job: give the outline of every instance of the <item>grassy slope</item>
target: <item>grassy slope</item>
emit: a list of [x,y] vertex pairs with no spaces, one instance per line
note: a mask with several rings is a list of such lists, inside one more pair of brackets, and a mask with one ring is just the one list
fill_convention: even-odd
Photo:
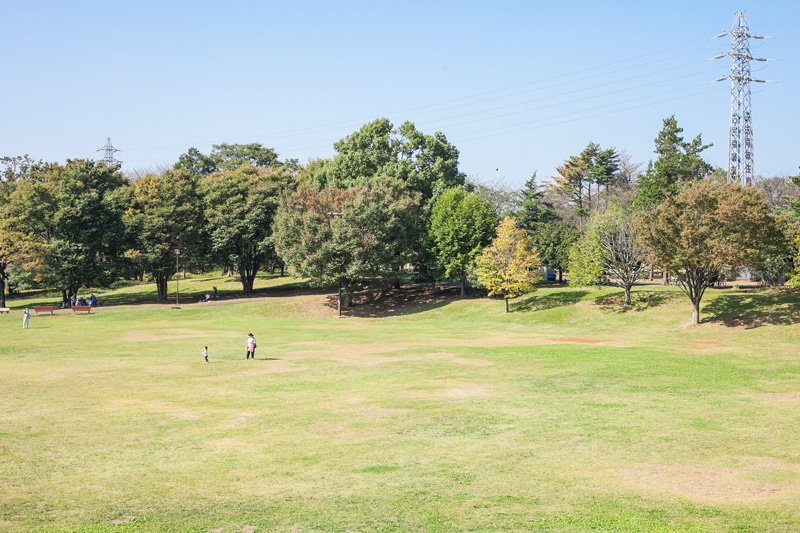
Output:
[[[614,290],[544,289],[516,303],[516,312],[505,315],[501,302],[479,299],[398,308],[389,318],[337,318],[319,295],[275,296],[233,305],[194,304],[177,311],[158,305],[101,308],[95,316],[33,317],[30,331],[21,331],[18,312],[0,320],[0,529],[130,530],[289,529],[439,529],[540,528],[566,530],[797,530],[800,526],[800,312],[796,297],[767,293],[711,293],[705,310],[707,322],[696,328],[686,327],[690,306],[672,289],[639,289],[640,310],[621,314],[605,302]],[[244,337],[251,330],[259,340],[259,361],[244,361]],[[213,364],[203,364],[199,353],[208,343]],[[149,288],[127,288],[142,299]]]

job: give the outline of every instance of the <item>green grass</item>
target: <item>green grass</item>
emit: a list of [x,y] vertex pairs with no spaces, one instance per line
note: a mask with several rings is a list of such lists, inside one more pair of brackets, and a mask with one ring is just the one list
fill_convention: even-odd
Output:
[[[508,315],[499,300],[436,297],[419,304],[377,305],[360,310],[376,318],[338,318],[324,295],[269,291],[261,298],[213,304],[107,306],[90,316],[32,317],[30,330],[22,331],[19,307],[38,300],[11,301],[12,315],[0,315],[0,530],[156,531],[331,530],[439,530],[536,529],[566,531],[795,531],[800,529],[800,309],[797,296],[778,292],[713,291],[708,297],[701,326],[688,327],[689,303],[675,288],[638,287],[634,309],[623,313],[614,305],[620,291],[547,287],[514,302]],[[141,285],[102,294],[104,302],[148,301],[154,289]],[[197,276],[185,285],[199,294],[225,280]],[[258,339],[257,361],[244,361],[245,335],[252,330]],[[264,277],[262,287],[298,282]],[[203,364],[200,350],[207,343],[213,364]]]

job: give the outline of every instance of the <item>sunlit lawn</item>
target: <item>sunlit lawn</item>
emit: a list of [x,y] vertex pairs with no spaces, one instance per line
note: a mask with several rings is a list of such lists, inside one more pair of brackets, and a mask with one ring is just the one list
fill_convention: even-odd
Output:
[[[619,313],[616,290],[545,288],[514,303],[506,315],[501,301],[433,295],[420,304],[375,302],[339,320],[325,295],[265,291],[260,298],[211,304],[155,305],[103,306],[93,316],[33,316],[30,330],[22,331],[19,305],[54,300],[50,296],[10,302],[16,309],[0,318],[0,530],[190,530],[194,531],[539,529],[554,530],[676,530],[797,531],[800,522],[800,297],[782,293],[718,291],[709,295],[700,327],[689,327],[689,302],[673,288],[641,287],[634,310]],[[182,284],[197,297],[215,285],[230,298],[241,288],[235,280],[199,276]],[[106,303],[152,299],[154,287],[141,286],[100,294]],[[245,336],[252,331],[258,339],[257,361],[244,360]],[[259,286],[276,286],[298,280],[264,278]],[[204,365],[200,352],[208,344],[212,363]]]

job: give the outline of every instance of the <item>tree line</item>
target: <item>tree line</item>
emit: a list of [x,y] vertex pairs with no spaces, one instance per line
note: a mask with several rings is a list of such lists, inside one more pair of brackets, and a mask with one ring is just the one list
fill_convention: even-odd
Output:
[[325,160],[281,160],[274,149],[258,144],[215,144],[207,154],[190,147],[169,170],[125,177],[117,165],[78,159],[57,163],[35,161],[26,156],[3,157],[0,179],[0,306],[4,306],[9,281],[17,288],[58,288],[65,302],[82,287],[104,287],[122,279],[152,280],[161,299],[167,299],[167,281],[176,274],[176,249],[183,267],[194,272],[219,268],[239,277],[244,295],[252,292],[257,273],[288,266],[315,286],[339,287],[340,307],[349,306],[356,290],[378,291],[408,283],[458,282],[463,296],[472,284],[509,299],[534,289],[542,265],[554,270],[560,283],[568,270],[571,284],[616,283],[624,290],[624,305],[631,304],[631,286],[657,268],[675,280],[692,300],[696,322],[703,292],[736,269],[747,268],[771,284],[793,274],[800,210],[796,188],[788,180],[759,182],[760,190],[725,183],[723,172],[704,161],[701,153],[708,148],[699,135],[687,141],[674,117],[668,117],[655,139],[654,158],[643,171],[623,151],[591,143],[556,168],[556,174],[543,187],[534,174],[520,191],[472,182],[458,169],[459,152],[442,133],[424,134],[408,121],[396,127],[386,119],[373,120],[334,144],[335,156]]

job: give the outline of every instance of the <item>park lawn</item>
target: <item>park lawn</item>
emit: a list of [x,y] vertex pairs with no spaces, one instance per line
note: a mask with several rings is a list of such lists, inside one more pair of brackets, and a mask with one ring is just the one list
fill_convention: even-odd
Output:
[[[635,309],[623,313],[614,305],[621,291],[547,287],[514,302],[506,315],[501,301],[435,294],[421,303],[365,304],[343,319],[336,318],[331,295],[267,291],[262,298],[208,304],[115,306],[100,308],[96,315],[32,317],[30,331],[21,331],[19,310],[0,319],[0,530],[182,531],[543,529],[565,531],[794,531],[800,529],[800,312],[799,296],[776,292],[713,291],[707,298],[702,325],[689,327],[689,301],[674,288],[637,287]],[[244,361],[245,335],[252,330],[258,340],[257,361]],[[207,343],[213,364],[203,364],[200,353]]]

